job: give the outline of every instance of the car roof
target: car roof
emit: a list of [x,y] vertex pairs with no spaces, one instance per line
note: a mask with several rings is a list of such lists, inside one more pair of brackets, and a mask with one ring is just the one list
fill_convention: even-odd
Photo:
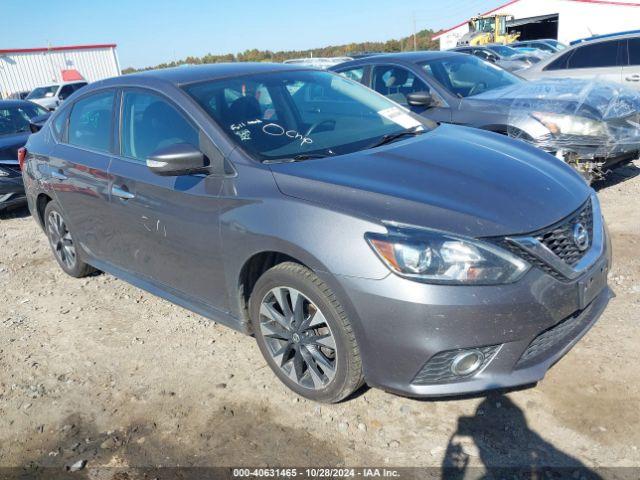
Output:
[[201,65],[192,65],[145,71],[111,78],[101,82],[102,85],[113,85],[138,81],[149,81],[158,80],[176,85],[180,85],[229,77],[263,73],[283,71],[302,70],[316,70],[302,65],[290,64],[238,62],[234,63],[221,63]]
[[0,108],[7,108],[23,106],[36,105],[38,105],[34,103],[26,100],[18,99],[3,99],[5,100],[0,100]]
[[571,42],[571,47],[587,44],[599,43],[607,41],[616,40],[622,40],[627,39],[636,38],[640,37],[640,30],[633,30],[635,31],[623,32],[608,34],[598,35],[577,40]]
[[382,54],[369,56],[342,63],[329,69],[333,70],[336,68],[342,68],[346,66],[364,64],[379,60],[399,62],[411,64],[432,60],[454,56],[462,54],[450,51],[425,51],[403,52]]

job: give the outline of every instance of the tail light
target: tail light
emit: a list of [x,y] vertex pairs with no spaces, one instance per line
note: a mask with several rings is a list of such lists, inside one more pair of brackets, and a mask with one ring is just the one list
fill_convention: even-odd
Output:
[[24,165],[26,158],[27,154],[27,150],[24,146],[18,150],[18,158],[19,166],[21,171],[24,170]]

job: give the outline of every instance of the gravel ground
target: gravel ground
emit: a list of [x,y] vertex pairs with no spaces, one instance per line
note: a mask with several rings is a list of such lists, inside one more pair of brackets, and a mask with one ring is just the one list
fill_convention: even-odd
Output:
[[79,280],[65,276],[53,260],[44,235],[24,210],[0,215],[0,466],[38,465],[64,467],[85,459],[88,466],[147,466],[346,465],[353,466],[530,465],[640,466],[640,382],[638,378],[640,299],[640,162],[616,171],[611,180],[598,189],[613,239],[615,260],[609,281],[617,296],[591,332],[533,388],[462,399],[416,401],[376,390],[363,390],[355,398],[335,406],[318,405],[295,396],[278,382],[263,360],[254,340],[195,315],[105,274]]

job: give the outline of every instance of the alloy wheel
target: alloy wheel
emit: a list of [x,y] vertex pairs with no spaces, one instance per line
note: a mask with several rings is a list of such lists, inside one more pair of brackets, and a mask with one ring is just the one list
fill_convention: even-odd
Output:
[[336,345],[334,337],[325,317],[318,307],[306,296],[296,289],[282,286],[271,289],[263,298],[260,308],[260,328],[269,353],[276,364],[290,379],[302,387],[317,390],[325,388],[335,376],[337,364]]
[[76,250],[70,233],[62,216],[57,211],[51,211],[47,219],[47,230],[50,242],[55,254],[60,262],[65,265],[68,269],[73,269],[76,263]]

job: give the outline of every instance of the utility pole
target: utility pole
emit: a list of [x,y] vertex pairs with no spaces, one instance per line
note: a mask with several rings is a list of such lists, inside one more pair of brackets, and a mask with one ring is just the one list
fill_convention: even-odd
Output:
[[414,51],[417,51],[417,37],[416,18],[416,12],[414,11],[412,12],[413,30],[413,41]]

